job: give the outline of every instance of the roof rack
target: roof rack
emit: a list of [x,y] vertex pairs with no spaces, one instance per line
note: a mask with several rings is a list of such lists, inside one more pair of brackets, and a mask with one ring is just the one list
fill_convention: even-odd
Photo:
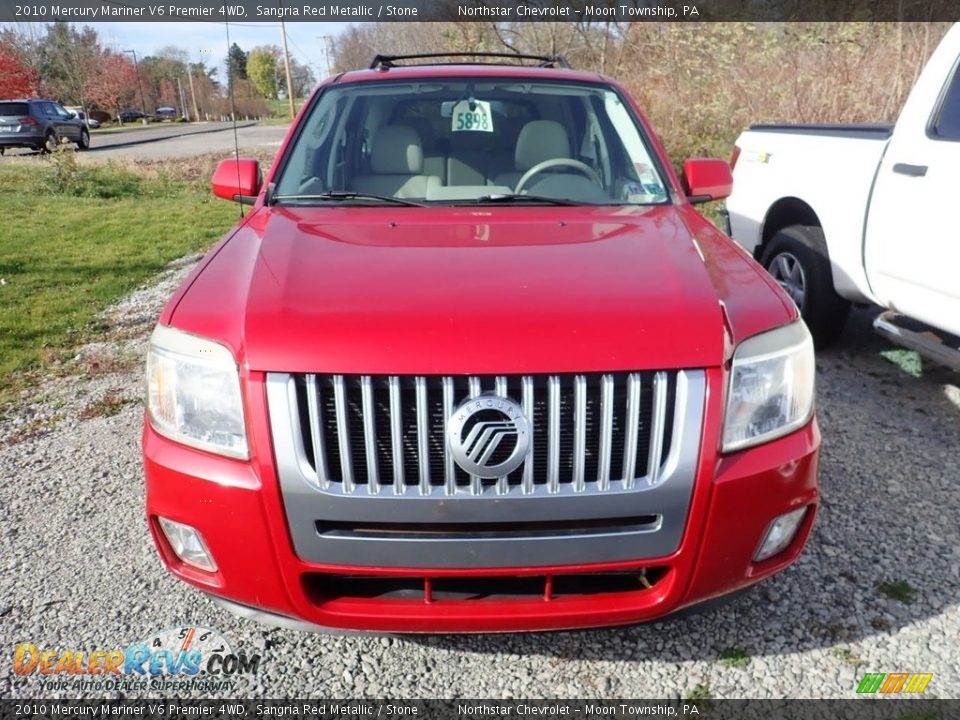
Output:
[[[459,57],[507,59],[518,61],[527,60],[534,60],[539,61],[538,67],[570,69],[570,64],[564,56],[559,54],[549,55],[543,55],[512,53],[482,52],[438,52],[431,53],[396,55],[389,55],[377,54],[369,65],[370,69],[386,70],[397,66],[396,61],[402,61],[418,59],[429,59]],[[512,63],[490,63],[481,62],[472,64],[514,64]],[[412,65],[437,64],[443,63],[411,63]]]

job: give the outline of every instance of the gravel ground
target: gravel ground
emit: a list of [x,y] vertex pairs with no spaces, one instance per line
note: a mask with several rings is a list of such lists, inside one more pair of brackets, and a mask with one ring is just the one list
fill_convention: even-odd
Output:
[[[0,644],[9,661],[15,643],[31,642],[41,647],[84,650],[121,648],[162,628],[191,624],[221,629],[236,649],[263,655],[258,675],[238,678],[232,696],[504,697],[851,697],[863,672],[933,672],[926,696],[960,697],[960,533],[956,517],[960,502],[960,376],[927,366],[917,378],[879,354],[890,347],[870,333],[870,311],[856,311],[839,346],[819,355],[819,415],[824,437],[822,461],[823,507],[808,550],[792,568],[721,609],[691,618],[630,628],[535,635],[394,637],[334,637],[270,629],[234,618],[167,574],[156,557],[143,518],[143,491],[139,453],[141,365],[147,335],[162,304],[196,258],[179,262],[154,286],[138,292],[106,313],[109,341],[85,347],[57,377],[42,381],[0,420]],[[76,691],[50,692],[37,677],[19,678],[7,663],[0,680],[0,697],[76,697]],[[880,584],[899,581],[913,602]]]

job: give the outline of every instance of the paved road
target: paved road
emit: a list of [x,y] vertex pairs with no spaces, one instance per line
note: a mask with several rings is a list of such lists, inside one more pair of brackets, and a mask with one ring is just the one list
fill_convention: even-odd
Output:
[[[232,124],[225,122],[202,123],[164,123],[145,126],[140,129],[128,129],[120,131],[93,131],[92,135],[91,152],[101,151],[105,148],[134,145],[165,140],[169,138],[201,134],[210,134],[232,129]],[[240,122],[237,126],[243,128],[253,126],[255,122]]]
[[[210,153],[226,154],[234,151],[235,143],[232,124],[227,123],[193,124],[153,126],[138,130],[102,134],[94,133],[89,151],[77,154],[82,161],[95,162],[114,159],[151,160],[188,157]],[[250,122],[238,123],[237,142],[241,150],[277,150],[287,130],[287,126],[261,125]],[[10,156],[18,155],[39,156],[36,152],[19,149],[7,151]]]
[[[93,161],[118,158],[155,160],[164,158],[187,157],[209,153],[227,153],[233,151],[235,142],[230,123],[219,123],[209,128],[209,132],[182,132],[176,136],[158,140],[150,136],[151,130],[95,137],[90,151],[82,154],[85,160]],[[286,126],[266,126],[246,124],[237,127],[237,141],[241,149],[278,149],[287,130]]]

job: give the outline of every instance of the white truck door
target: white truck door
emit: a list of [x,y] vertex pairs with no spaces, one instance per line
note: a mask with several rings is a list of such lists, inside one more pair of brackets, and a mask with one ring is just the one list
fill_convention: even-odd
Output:
[[864,246],[864,259],[868,280],[874,296],[885,306],[954,334],[960,334],[960,226],[957,209],[960,204],[960,25],[956,25],[948,33],[929,61],[908,99],[880,165],[869,207]]

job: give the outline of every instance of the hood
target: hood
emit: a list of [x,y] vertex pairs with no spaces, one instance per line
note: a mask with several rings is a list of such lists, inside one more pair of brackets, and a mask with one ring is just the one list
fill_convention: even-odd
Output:
[[[679,207],[660,206],[622,209],[547,207],[499,208],[262,208],[216,249],[177,301],[171,323],[179,328],[225,342],[250,370],[370,374],[477,374],[631,370],[712,366],[722,363],[725,353],[724,318],[716,286]],[[784,322],[787,314],[769,287],[757,278],[767,295]]]

